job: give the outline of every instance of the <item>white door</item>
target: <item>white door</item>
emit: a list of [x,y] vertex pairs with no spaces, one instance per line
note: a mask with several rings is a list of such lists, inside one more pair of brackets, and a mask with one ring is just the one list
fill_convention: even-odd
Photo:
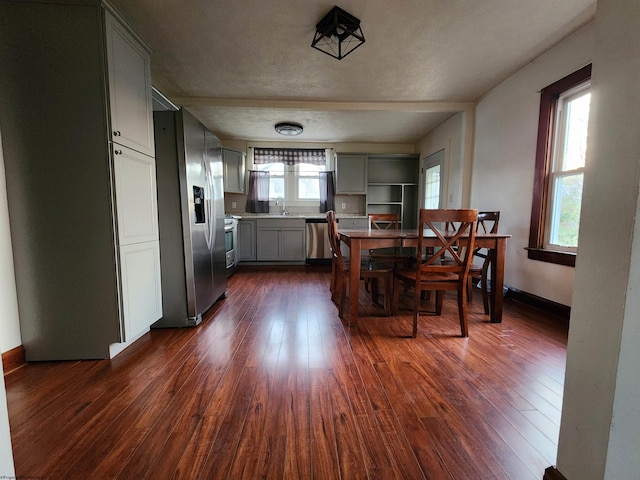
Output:
[[423,162],[424,186],[424,191],[423,208],[430,209],[434,209],[443,208],[444,186],[444,166],[445,150],[443,149],[424,158]]

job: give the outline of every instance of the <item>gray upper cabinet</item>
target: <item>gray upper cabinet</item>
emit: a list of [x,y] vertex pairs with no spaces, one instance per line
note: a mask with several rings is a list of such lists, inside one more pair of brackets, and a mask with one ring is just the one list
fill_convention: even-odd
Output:
[[245,154],[239,151],[228,149],[222,149],[224,172],[224,191],[227,193],[245,193]]
[[336,161],[336,194],[366,194],[367,180],[367,155],[338,155]]
[[154,148],[148,49],[106,3],[90,0],[44,0],[36,1],[0,1],[0,94],[2,139],[20,316],[22,344],[28,361],[110,358],[143,333],[161,316],[160,280]]

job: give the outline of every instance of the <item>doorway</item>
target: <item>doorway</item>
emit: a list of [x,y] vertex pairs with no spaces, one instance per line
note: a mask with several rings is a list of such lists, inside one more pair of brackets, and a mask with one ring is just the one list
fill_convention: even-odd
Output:
[[423,178],[424,189],[423,208],[430,209],[435,209],[442,208],[444,193],[444,180],[443,176],[444,170],[445,148],[428,156],[423,159],[423,169],[424,180]]

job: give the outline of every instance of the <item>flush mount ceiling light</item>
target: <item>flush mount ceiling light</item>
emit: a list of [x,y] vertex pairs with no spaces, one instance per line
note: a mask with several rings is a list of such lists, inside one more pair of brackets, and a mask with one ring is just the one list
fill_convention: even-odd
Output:
[[276,132],[282,135],[289,136],[294,136],[298,135],[302,133],[303,129],[302,125],[296,123],[290,122],[282,122],[284,123],[279,123],[275,125]]
[[365,42],[364,36],[360,27],[360,20],[337,6],[334,6],[324,18],[317,23],[316,28],[316,32],[311,46],[339,60],[343,58]]

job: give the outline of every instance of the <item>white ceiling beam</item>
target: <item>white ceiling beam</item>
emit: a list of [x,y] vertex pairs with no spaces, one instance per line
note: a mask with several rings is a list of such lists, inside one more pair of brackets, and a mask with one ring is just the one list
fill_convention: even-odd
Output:
[[211,107],[265,108],[276,109],[291,109],[321,111],[394,111],[438,113],[447,112],[469,111],[475,105],[471,102],[457,102],[445,101],[423,102],[350,102],[304,100],[249,99],[201,97],[171,97],[171,101],[178,105],[196,107],[206,106]]

